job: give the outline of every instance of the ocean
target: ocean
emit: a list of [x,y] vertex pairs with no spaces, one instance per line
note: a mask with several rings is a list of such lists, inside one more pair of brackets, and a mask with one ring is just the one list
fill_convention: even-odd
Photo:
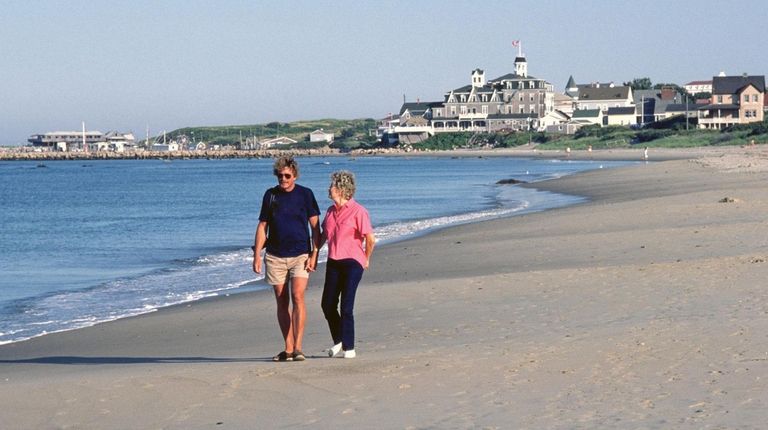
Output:
[[[222,160],[137,160],[0,162],[0,195],[2,228],[0,232],[0,345],[154,311],[160,308],[213,296],[267,288],[261,276],[251,272],[251,249],[263,191],[275,184],[271,159],[230,159]],[[582,198],[495,183],[510,178],[532,183],[586,170],[619,166],[627,162],[525,159],[500,157],[453,158],[449,157],[332,157],[300,157],[300,183],[313,189],[323,214],[331,203],[326,194],[330,172],[341,169],[354,171],[358,182],[356,199],[368,208],[380,245],[452,225],[508,216],[583,202]]]

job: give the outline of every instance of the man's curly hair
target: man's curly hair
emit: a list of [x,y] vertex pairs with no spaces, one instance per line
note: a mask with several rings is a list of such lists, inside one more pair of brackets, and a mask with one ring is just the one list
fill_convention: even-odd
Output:
[[292,171],[295,178],[299,178],[299,167],[298,162],[294,160],[293,156],[280,156],[275,162],[273,166],[273,174],[276,175],[281,171],[286,168],[290,168]]

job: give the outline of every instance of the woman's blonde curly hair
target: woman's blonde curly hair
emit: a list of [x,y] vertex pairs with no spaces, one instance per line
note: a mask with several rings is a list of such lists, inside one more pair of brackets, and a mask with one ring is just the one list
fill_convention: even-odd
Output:
[[330,186],[339,190],[343,198],[349,200],[354,196],[356,190],[355,177],[352,172],[344,170],[339,170],[331,174],[331,182]]

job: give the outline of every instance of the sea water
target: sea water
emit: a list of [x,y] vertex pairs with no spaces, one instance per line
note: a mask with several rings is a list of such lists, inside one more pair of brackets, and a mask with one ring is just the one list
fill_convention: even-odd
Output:
[[[154,311],[160,308],[220,294],[267,288],[262,277],[251,271],[253,239],[263,191],[275,184],[271,159],[231,159],[223,160],[128,160],[17,162],[0,162],[0,344]],[[509,185],[497,185],[498,180],[511,178],[532,183],[581,171],[625,164],[619,162],[527,159],[496,157],[453,158],[447,157],[300,157],[300,184],[313,188],[322,212],[331,204],[327,192],[330,172],[341,169],[355,172],[359,186],[355,198],[368,208],[379,243],[387,243],[447,226],[576,204],[583,199]]]

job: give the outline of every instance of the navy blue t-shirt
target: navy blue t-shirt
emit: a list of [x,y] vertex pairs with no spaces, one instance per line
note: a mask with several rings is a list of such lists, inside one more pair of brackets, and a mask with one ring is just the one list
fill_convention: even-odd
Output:
[[270,254],[282,258],[293,257],[311,252],[311,245],[308,219],[314,216],[319,216],[320,212],[317,202],[311,189],[296,184],[291,192],[285,192],[278,186],[268,189],[263,197],[259,220],[267,222],[267,232],[266,251]]

